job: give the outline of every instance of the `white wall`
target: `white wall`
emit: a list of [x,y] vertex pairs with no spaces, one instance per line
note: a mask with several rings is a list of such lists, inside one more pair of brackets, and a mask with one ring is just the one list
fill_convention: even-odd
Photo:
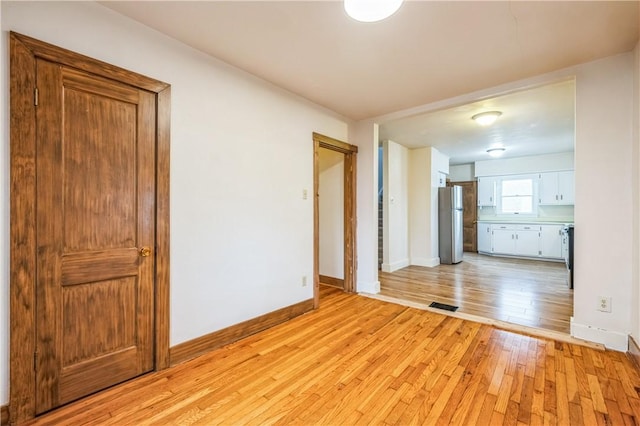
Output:
[[383,220],[383,237],[384,245],[382,271],[390,272],[409,266],[409,251],[408,202],[408,180],[409,150],[405,147],[392,141],[385,141],[383,145],[384,153],[383,175],[384,181],[383,203],[384,207]]
[[458,182],[471,181],[475,180],[475,165],[472,163],[470,164],[451,165],[449,168],[449,178],[451,182]]
[[[575,222],[576,226],[574,312],[571,327],[572,334],[578,337],[602,342],[613,348],[620,350],[627,350],[627,335],[631,332],[632,261],[638,261],[631,257],[633,241],[632,228],[633,216],[638,214],[632,203],[632,145],[638,142],[632,140],[633,118],[633,54],[629,53],[585,64],[576,69],[576,142],[575,159],[576,185]],[[612,313],[604,313],[596,310],[598,296],[612,297]],[[613,226],[605,226],[610,219]]]
[[439,173],[449,174],[449,158],[432,147],[409,149],[409,181],[408,185],[409,207],[409,242],[410,264],[414,265],[432,267],[440,264],[438,242],[438,197]]
[[319,209],[319,274],[333,278],[344,279],[344,154],[320,148],[320,157],[327,156],[329,167],[319,172],[319,195],[318,199]]
[[439,231],[438,188],[443,185],[440,184],[440,173],[449,174],[449,157],[443,154],[435,148],[431,148],[431,176],[429,192],[430,202],[430,225],[429,234],[430,252],[433,259],[437,259],[438,265],[440,261],[439,252]]
[[489,176],[534,173],[555,171],[574,170],[574,152],[561,153],[531,156],[479,161],[475,162],[475,177]]
[[434,266],[439,263],[439,259],[433,257],[430,248],[429,238],[430,232],[430,199],[431,173],[430,169],[431,157],[431,147],[414,149],[409,150],[409,181],[408,185],[409,207],[409,241],[410,265],[429,266]]
[[[8,73],[7,30],[13,30],[172,84],[171,165],[171,346],[312,297],[313,286],[301,287],[301,277],[313,275],[313,197],[302,200],[302,189],[313,189],[313,131],[346,141],[350,127],[345,119],[177,42],[95,3],[83,2],[2,2],[1,6],[2,34],[0,45],[2,87],[6,94]],[[0,405],[8,402],[8,207],[9,203],[8,188],[8,100],[5,94],[0,110],[2,158],[0,165],[2,220],[0,228]],[[373,156],[363,151],[362,160],[372,165],[362,167],[359,179],[374,188]],[[360,231],[360,244],[372,233]],[[359,195],[366,195],[367,189],[359,188]],[[375,272],[365,278],[376,281]]]
[[378,124],[373,120],[364,120],[349,126],[349,143],[353,144],[358,146],[357,163],[357,249],[358,256],[357,267],[357,292],[375,293],[380,292],[380,284],[378,280],[378,193],[377,189],[378,177],[378,169],[379,139]]

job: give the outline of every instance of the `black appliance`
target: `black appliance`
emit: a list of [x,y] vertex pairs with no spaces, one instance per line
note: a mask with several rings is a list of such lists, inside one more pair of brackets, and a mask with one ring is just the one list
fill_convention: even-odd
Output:
[[574,224],[569,224],[564,227],[562,231],[565,235],[567,248],[565,252],[565,261],[567,268],[567,283],[570,289],[574,289]]

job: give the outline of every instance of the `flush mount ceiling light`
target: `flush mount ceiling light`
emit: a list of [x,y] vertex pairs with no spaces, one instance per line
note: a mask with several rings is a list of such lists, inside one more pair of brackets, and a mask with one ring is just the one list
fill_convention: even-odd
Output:
[[487,111],[477,114],[473,115],[471,118],[477,123],[482,126],[488,126],[494,123],[503,113],[499,111]]
[[404,0],[344,0],[344,8],[347,14],[352,18],[358,21],[365,22],[376,22],[387,18],[395,13],[400,7]]
[[487,150],[486,152],[492,157],[499,157],[504,153],[506,149],[503,147],[495,147],[497,148],[492,148]]

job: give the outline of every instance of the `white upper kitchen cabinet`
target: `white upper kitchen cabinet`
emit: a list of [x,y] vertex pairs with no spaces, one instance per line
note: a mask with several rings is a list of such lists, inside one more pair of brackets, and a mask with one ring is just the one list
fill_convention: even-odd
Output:
[[539,254],[543,257],[559,259],[563,257],[562,248],[562,231],[563,225],[541,225],[540,248],[541,253]]
[[438,187],[446,187],[446,182],[447,176],[445,173],[439,172],[438,175]]
[[575,205],[575,171],[565,171],[563,172],[558,172],[558,190],[560,197],[559,204]]
[[551,172],[539,174],[539,205],[573,205],[575,201],[574,178],[574,171],[563,171],[561,172]]
[[479,177],[477,180],[478,184],[477,189],[477,198],[478,206],[496,206],[496,178],[492,177]]

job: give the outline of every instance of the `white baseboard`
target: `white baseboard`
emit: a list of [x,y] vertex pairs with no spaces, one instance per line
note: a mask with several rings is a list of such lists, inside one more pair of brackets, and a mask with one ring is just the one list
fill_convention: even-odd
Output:
[[411,258],[410,263],[411,265],[429,267],[434,267],[439,265],[440,264],[440,260],[439,256],[434,258]]
[[359,293],[378,294],[380,291],[380,284],[379,280],[374,282],[358,282],[357,285],[357,290],[355,290]]
[[409,266],[409,259],[404,259],[402,260],[390,263],[382,263],[381,267],[382,271],[387,272],[393,272],[395,271],[403,268]]
[[570,318],[570,332],[571,336],[588,341],[595,342],[603,344],[606,348],[624,352],[628,352],[628,334],[620,332],[608,330],[584,324],[579,324],[575,322],[573,317]]

